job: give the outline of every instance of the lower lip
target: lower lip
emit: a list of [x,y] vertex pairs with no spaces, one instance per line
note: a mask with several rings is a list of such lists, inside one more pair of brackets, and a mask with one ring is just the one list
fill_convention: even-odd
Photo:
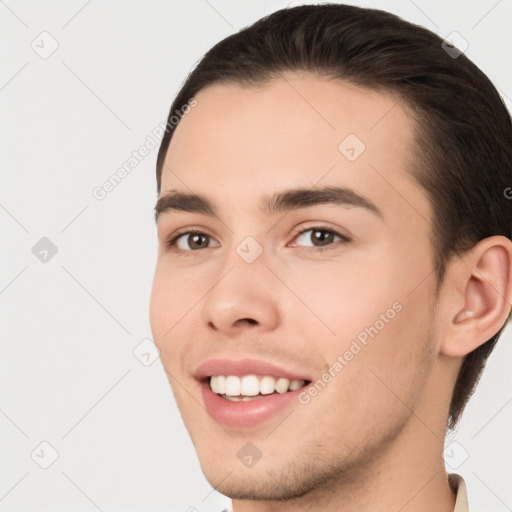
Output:
[[201,389],[203,400],[208,411],[214,420],[226,426],[247,428],[263,422],[284,409],[297,399],[297,395],[303,390],[303,387],[293,391],[289,391],[281,394],[277,393],[271,394],[264,397],[248,401],[232,401],[222,398],[211,390],[208,382],[201,382]]

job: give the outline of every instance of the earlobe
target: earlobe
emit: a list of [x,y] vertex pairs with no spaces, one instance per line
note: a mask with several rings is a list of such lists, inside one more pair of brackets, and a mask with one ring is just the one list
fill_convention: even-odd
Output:
[[444,333],[440,353],[452,356],[465,356],[493,337],[504,325],[510,312],[512,299],[512,242],[504,236],[494,236],[484,239],[453,264],[451,279],[446,282],[451,288],[446,291],[448,299],[446,303],[451,305],[451,311],[446,311]]

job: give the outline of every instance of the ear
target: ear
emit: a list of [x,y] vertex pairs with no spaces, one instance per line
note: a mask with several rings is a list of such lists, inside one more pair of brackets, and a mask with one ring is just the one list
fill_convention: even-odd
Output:
[[450,356],[465,356],[494,336],[504,325],[510,313],[512,301],[512,241],[503,236],[492,236],[482,240],[459,259],[451,263],[447,271],[447,277],[442,304],[443,333],[439,352]]

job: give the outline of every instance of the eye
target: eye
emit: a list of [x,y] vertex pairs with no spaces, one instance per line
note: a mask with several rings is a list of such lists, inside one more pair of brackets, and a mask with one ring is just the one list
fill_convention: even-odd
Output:
[[[313,245],[304,247],[306,251],[320,252],[334,248],[333,246],[334,242],[339,241],[346,243],[352,241],[348,237],[341,234],[336,231],[320,226],[316,226],[311,228],[305,229],[300,231],[294,240],[299,240],[302,238],[303,242],[311,241]],[[305,235],[310,232],[309,236]],[[337,236],[338,240],[334,240]]]
[[[340,241],[345,244],[352,240],[336,231],[320,226],[310,228],[299,231],[294,238],[295,241],[303,238],[303,242],[311,241],[313,245],[303,247],[302,250],[316,252],[320,252],[336,248],[339,245],[334,243]],[[165,247],[175,252],[188,256],[192,252],[211,247],[209,242],[213,240],[208,234],[196,229],[190,229],[187,231],[178,233],[170,237],[165,243]],[[311,232],[310,237],[305,236],[307,232]],[[295,242],[292,246],[296,246]]]
[[165,247],[180,252],[188,252],[209,247],[208,241],[212,240],[210,236],[199,230],[192,229],[185,232],[179,233],[171,237],[165,242]]

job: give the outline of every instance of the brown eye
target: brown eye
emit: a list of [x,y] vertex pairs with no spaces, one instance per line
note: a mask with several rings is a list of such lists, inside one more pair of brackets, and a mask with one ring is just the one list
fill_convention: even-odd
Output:
[[178,252],[191,252],[210,247],[209,242],[212,240],[210,236],[197,230],[189,230],[189,231],[180,233],[172,237],[166,244],[167,247]]
[[311,238],[314,242],[314,243],[318,242],[321,246],[326,245],[330,244],[328,243],[333,243],[335,235],[332,231],[316,229],[312,230],[311,231],[313,236]]
[[[206,247],[208,247],[208,241],[209,237],[208,236],[203,234],[192,233],[190,234],[185,235],[188,245],[191,249],[200,249]],[[206,244],[205,242],[206,239]]]
[[[320,251],[330,249],[333,245],[338,246],[334,243],[339,241],[344,242],[350,242],[349,238],[333,230],[322,227],[314,227],[300,231],[298,235],[295,239],[295,246],[297,241],[302,241],[305,246],[305,250]],[[311,242],[312,245],[306,245],[307,242]],[[309,236],[305,234],[310,233]]]

